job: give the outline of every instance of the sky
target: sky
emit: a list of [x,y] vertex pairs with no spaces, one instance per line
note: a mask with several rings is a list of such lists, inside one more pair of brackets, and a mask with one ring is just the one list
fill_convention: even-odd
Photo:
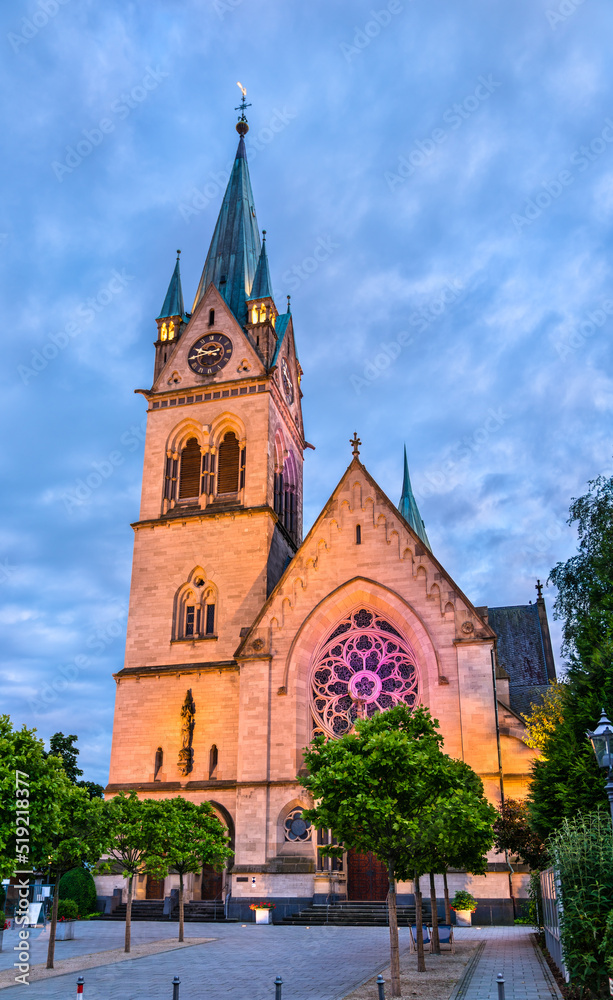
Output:
[[[613,10],[606,0],[390,0],[386,3],[275,0],[5,0],[0,9],[0,74],[4,101],[0,251],[5,357],[2,378],[4,513],[0,530],[0,620],[2,624],[1,710],[47,739],[57,730],[78,735],[85,778],[107,783],[116,671],[122,667],[134,523],[138,516],[145,402],[134,390],[151,386],[156,322],[179,247],[187,309],[193,300],[237,143],[238,80],[246,87],[250,128],[246,143],[259,223],[266,231],[273,286],[280,311],[290,293],[301,366],[306,437],[316,447],[305,460],[305,531],[310,526],[352,458],[348,440],[356,430],[362,441],[361,459],[387,494],[398,502],[406,442],[414,489],[435,555],[475,605],[525,604],[535,598],[534,582],[575,552],[576,534],[566,522],[569,504],[597,475],[612,475],[610,338],[613,327],[613,104],[610,42]],[[561,625],[551,622],[558,665]],[[550,617],[556,592],[544,590]]]

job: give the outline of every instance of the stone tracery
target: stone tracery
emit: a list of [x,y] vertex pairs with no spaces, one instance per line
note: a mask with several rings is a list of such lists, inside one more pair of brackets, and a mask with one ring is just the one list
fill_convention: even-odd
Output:
[[412,706],[417,702],[419,691],[419,678],[415,655],[409,643],[391,623],[374,611],[362,607],[342,620],[320,648],[311,673],[311,702],[315,730],[338,737],[351,730],[357,718],[368,717],[402,703]]

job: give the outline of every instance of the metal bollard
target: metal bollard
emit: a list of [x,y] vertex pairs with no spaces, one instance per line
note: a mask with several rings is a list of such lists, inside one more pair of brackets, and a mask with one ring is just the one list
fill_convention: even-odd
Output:
[[384,986],[385,982],[382,975],[378,975],[377,979],[378,995],[378,1000],[385,1000],[385,995]]
[[83,996],[84,979],[81,975],[77,980],[77,997]]
[[172,983],[173,987],[173,996],[172,1000],[179,1000],[179,994],[180,978],[177,976],[175,976]]
[[282,987],[283,981],[281,977],[277,976],[275,980],[275,1000],[282,1000]]
[[505,1000],[505,982],[502,973],[499,973],[497,977],[498,1000]]

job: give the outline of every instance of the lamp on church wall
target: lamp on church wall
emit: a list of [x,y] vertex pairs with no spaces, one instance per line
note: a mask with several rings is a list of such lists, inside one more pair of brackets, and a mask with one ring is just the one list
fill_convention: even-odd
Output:
[[603,708],[600,720],[594,732],[588,730],[586,734],[591,741],[599,768],[607,769],[607,781],[605,789],[609,801],[613,823],[613,726]]

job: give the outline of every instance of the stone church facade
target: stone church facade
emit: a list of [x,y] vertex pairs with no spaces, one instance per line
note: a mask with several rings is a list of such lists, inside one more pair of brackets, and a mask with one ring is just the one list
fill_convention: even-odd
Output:
[[[490,801],[525,795],[532,757],[517,706],[555,675],[543,600],[513,609],[476,609],[434,556],[411,489],[406,460],[401,502],[396,507],[361,463],[355,436],[350,464],[306,537],[302,538],[304,428],[301,407],[301,376],[290,309],[278,313],[271,286],[266,245],[258,229],[243,137],[248,127],[243,113],[238,123],[239,145],[191,315],[185,312],[178,259],[157,324],[153,386],[143,392],[148,416],[140,515],[136,524],[125,664],[118,674],[108,795],[134,788],[141,797],[185,796],[195,802],[210,801],[230,832],[236,856],[223,877],[208,871],[188,879],[188,898],[225,900],[228,914],[244,919],[253,900],[274,900],[276,919],[318,900],[385,899],[385,885],[373,860],[348,853],[341,863],[320,858],[317,848],[330,834],[309,828],[300,815],[309,802],[299,782],[303,749],[317,731],[334,738],[351,729],[355,719],[401,702],[426,705],[440,723],[446,752],[467,762],[481,776]],[[481,900],[478,919],[512,920],[512,895],[523,895],[522,876],[512,873],[503,856],[492,854],[487,877],[450,874],[451,889],[467,886]],[[136,899],[167,898],[176,881],[170,876],[163,885],[139,878]],[[120,877],[99,878],[99,893],[109,896],[123,884]],[[503,631],[503,658],[494,619]],[[406,884],[398,892],[409,896],[413,886]]]

